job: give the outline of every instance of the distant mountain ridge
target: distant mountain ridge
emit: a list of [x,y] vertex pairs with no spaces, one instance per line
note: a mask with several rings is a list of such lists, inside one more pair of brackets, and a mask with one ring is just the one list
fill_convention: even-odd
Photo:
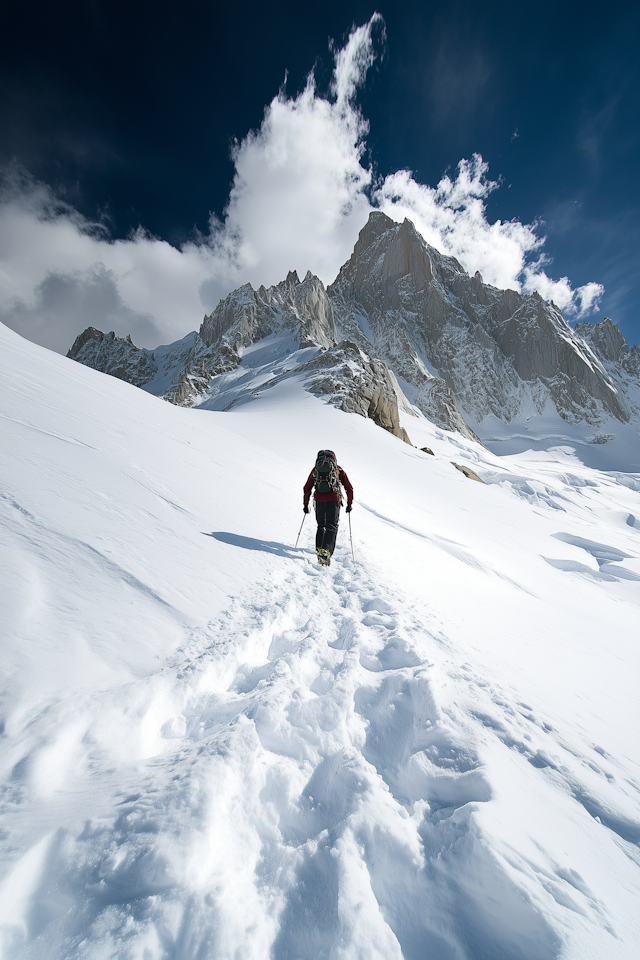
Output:
[[[399,422],[399,411],[416,408],[441,427],[477,440],[478,429],[488,415],[506,423],[552,412],[572,424],[600,425],[611,418],[625,424],[640,417],[640,347],[627,345],[617,326],[607,319],[596,325],[584,323],[572,330],[557,307],[536,294],[526,295],[485,284],[479,273],[469,276],[459,262],[428,245],[408,219],[399,225],[381,212],[372,212],[351,254],[329,289],[309,271],[302,282],[294,270],[280,284],[256,290],[248,283],[229,294],[203,321],[200,330],[175,343],[152,350],[134,347],[132,341],[88,327],[76,340],[67,356],[178,404],[230,408],[289,376],[301,376],[308,390],[322,395],[341,409],[370,417],[402,439],[409,440]],[[267,351],[254,350],[262,342],[270,344]]]

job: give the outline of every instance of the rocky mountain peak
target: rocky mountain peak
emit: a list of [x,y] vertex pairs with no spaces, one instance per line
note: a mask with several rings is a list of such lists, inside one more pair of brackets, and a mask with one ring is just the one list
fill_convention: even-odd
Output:
[[535,292],[526,296],[513,289],[502,290],[485,283],[479,270],[471,277],[458,261],[428,244],[408,218],[399,224],[380,211],[373,211],[360,233],[352,254],[329,289],[308,270],[302,282],[294,269],[280,283],[255,290],[248,282],[232,292],[204,319],[199,330],[178,343],[150,351],[137,349],[131,342],[89,327],[77,338],[67,356],[129,381],[180,405],[214,404],[213,409],[224,409],[257,395],[255,377],[246,377],[247,391],[237,386],[244,378],[235,373],[249,351],[251,370],[265,368],[260,390],[298,372],[309,389],[342,409],[369,416],[404,440],[397,410],[417,408],[439,426],[477,440],[482,422],[490,416],[507,423],[555,412],[570,423],[598,425],[611,416],[623,422],[640,415],[640,347],[629,347],[612,320],[570,328],[560,310]]
[[336,333],[332,307],[321,280],[308,271],[303,282],[300,281],[296,271],[291,271],[283,282],[269,287],[260,286],[256,292],[250,284],[246,284],[226,297],[209,316],[205,316],[199,332],[200,341],[207,347],[211,347],[224,337],[229,347],[237,353],[250,343],[285,330],[301,345],[313,344],[327,349],[336,343]]
[[68,358],[76,360],[110,375],[141,387],[153,380],[158,370],[153,354],[149,351],[138,348],[133,344],[130,335],[123,338],[117,337],[114,330],[106,334],[90,325],[77,337],[67,354]]
[[[75,359],[86,343],[92,340],[96,340],[100,342],[104,339],[105,335],[103,332],[92,326],[89,326],[77,337],[69,351],[66,354],[67,358]],[[112,335],[115,337],[115,333]]]
[[365,250],[372,246],[375,241],[382,235],[386,233],[390,230],[396,230],[399,224],[381,211],[372,211],[369,216],[367,222],[360,231],[352,255],[351,259],[359,259]]
[[[399,225],[382,213],[373,213],[361,232],[352,255],[327,291],[333,303],[338,333],[360,343],[364,335],[374,350],[401,378],[401,384],[427,416],[434,417],[433,384],[425,391],[429,376],[437,380],[452,393],[462,418],[476,430],[489,414],[510,423],[531,405],[541,413],[548,404],[570,422],[597,423],[611,415],[624,422],[631,416],[633,404],[612,382],[611,376],[597,356],[567,324],[560,310],[537,294],[523,295],[514,290],[501,290],[484,283],[478,272],[471,278],[455,258],[444,255],[428,244],[408,219]],[[602,340],[609,352],[620,348],[614,333],[608,329]]]
[[592,344],[597,345],[598,351],[606,360],[617,361],[631,349],[620,332],[619,326],[613,323],[610,318],[605,317],[599,324],[582,323],[576,326],[576,332],[585,339]]
[[396,279],[411,276],[416,290],[423,290],[435,275],[434,269],[425,243],[421,242],[413,224],[406,218],[395,234],[385,253],[382,268],[382,281],[388,283]]
[[640,377],[640,346],[636,344],[631,347],[621,333],[617,324],[613,323],[610,318],[605,317],[600,323],[596,324],[586,322],[576,325],[575,332],[597,357],[601,358],[609,376],[616,383],[618,388],[624,394],[626,385],[619,382],[620,378],[627,379]]

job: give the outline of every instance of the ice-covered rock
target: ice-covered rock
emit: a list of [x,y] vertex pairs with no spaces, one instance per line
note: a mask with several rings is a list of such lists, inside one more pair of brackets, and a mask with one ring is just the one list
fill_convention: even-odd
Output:
[[613,323],[610,318],[605,317],[602,322],[595,324],[584,322],[576,326],[575,331],[581,338],[587,341],[592,348],[605,361],[615,362],[629,360],[630,372],[637,373],[640,368],[640,348],[637,344],[631,348],[620,332],[618,325]]
[[618,393],[634,418],[640,416],[640,345],[630,346],[620,332],[618,325],[613,323],[610,318],[605,317],[602,322],[595,324],[585,322],[576,326],[575,331],[599,358],[606,370],[609,378],[617,389]]
[[206,346],[216,345],[224,336],[231,346],[238,351],[249,343],[279,332],[288,331],[299,346],[316,345],[328,348],[336,344],[336,332],[332,307],[322,282],[308,270],[304,280],[300,281],[296,272],[292,270],[284,281],[268,288],[262,286],[255,292],[250,284],[246,284],[233,292],[224,300],[220,302],[212,314],[205,318],[200,330],[200,337]]

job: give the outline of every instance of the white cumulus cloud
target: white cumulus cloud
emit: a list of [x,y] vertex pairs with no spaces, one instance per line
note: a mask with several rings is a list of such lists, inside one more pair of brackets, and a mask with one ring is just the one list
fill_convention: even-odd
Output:
[[526,293],[537,291],[543,299],[552,301],[570,317],[577,319],[583,318],[597,309],[604,292],[604,286],[598,283],[591,282],[573,290],[567,276],[563,277],[559,280],[554,280],[547,275],[544,266],[550,262],[543,254],[534,264],[526,264],[522,272],[522,290]]
[[377,191],[376,198],[382,210],[395,220],[410,218],[427,241],[442,252],[456,257],[468,272],[474,273],[479,270],[485,281],[498,287],[521,289],[520,279],[527,254],[537,249],[544,241],[536,235],[536,225],[527,225],[516,222],[487,221],[485,199],[499,185],[486,179],[488,167],[479,155],[474,155],[471,161],[463,160],[459,163],[457,175],[453,180],[446,175],[435,188],[415,182],[409,171],[401,171],[387,177]]
[[87,324],[130,334],[139,345],[152,346],[178,338],[197,326],[219,299],[243,282],[268,285],[279,281],[293,268],[303,275],[308,268],[329,284],[349,254],[372,208],[381,209],[396,221],[409,217],[431,245],[457,258],[471,274],[479,269],[486,282],[529,292],[535,289],[571,314],[583,316],[595,308],[604,288],[593,282],[573,291],[567,277],[557,281],[547,277],[538,223],[488,222],[485,199],[498,185],[487,178],[488,168],[479,155],[459,163],[456,177],[445,176],[435,188],[418,183],[408,171],[399,171],[375,183],[363,160],[368,125],[354,100],[375,57],[373,34],[385,28],[377,13],[368,24],[354,29],[345,47],[336,51],[334,76],[329,97],[320,96],[312,73],[302,93],[290,98],[281,90],[266,108],[262,125],[234,146],[235,177],[222,221],[212,218],[208,236],[177,249],[141,229],[127,239],[112,241],[105,230],[55,198],[49,188],[14,169],[7,172],[0,201],[0,319],[24,335],[54,349],[65,351]]

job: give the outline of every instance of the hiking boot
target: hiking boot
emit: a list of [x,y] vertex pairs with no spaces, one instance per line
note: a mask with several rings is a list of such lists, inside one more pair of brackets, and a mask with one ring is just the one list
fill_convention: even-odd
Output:
[[318,564],[325,566],[330,566],[330,557],[331,555],[329,551],[323,548],[319,548],[317,551]]

